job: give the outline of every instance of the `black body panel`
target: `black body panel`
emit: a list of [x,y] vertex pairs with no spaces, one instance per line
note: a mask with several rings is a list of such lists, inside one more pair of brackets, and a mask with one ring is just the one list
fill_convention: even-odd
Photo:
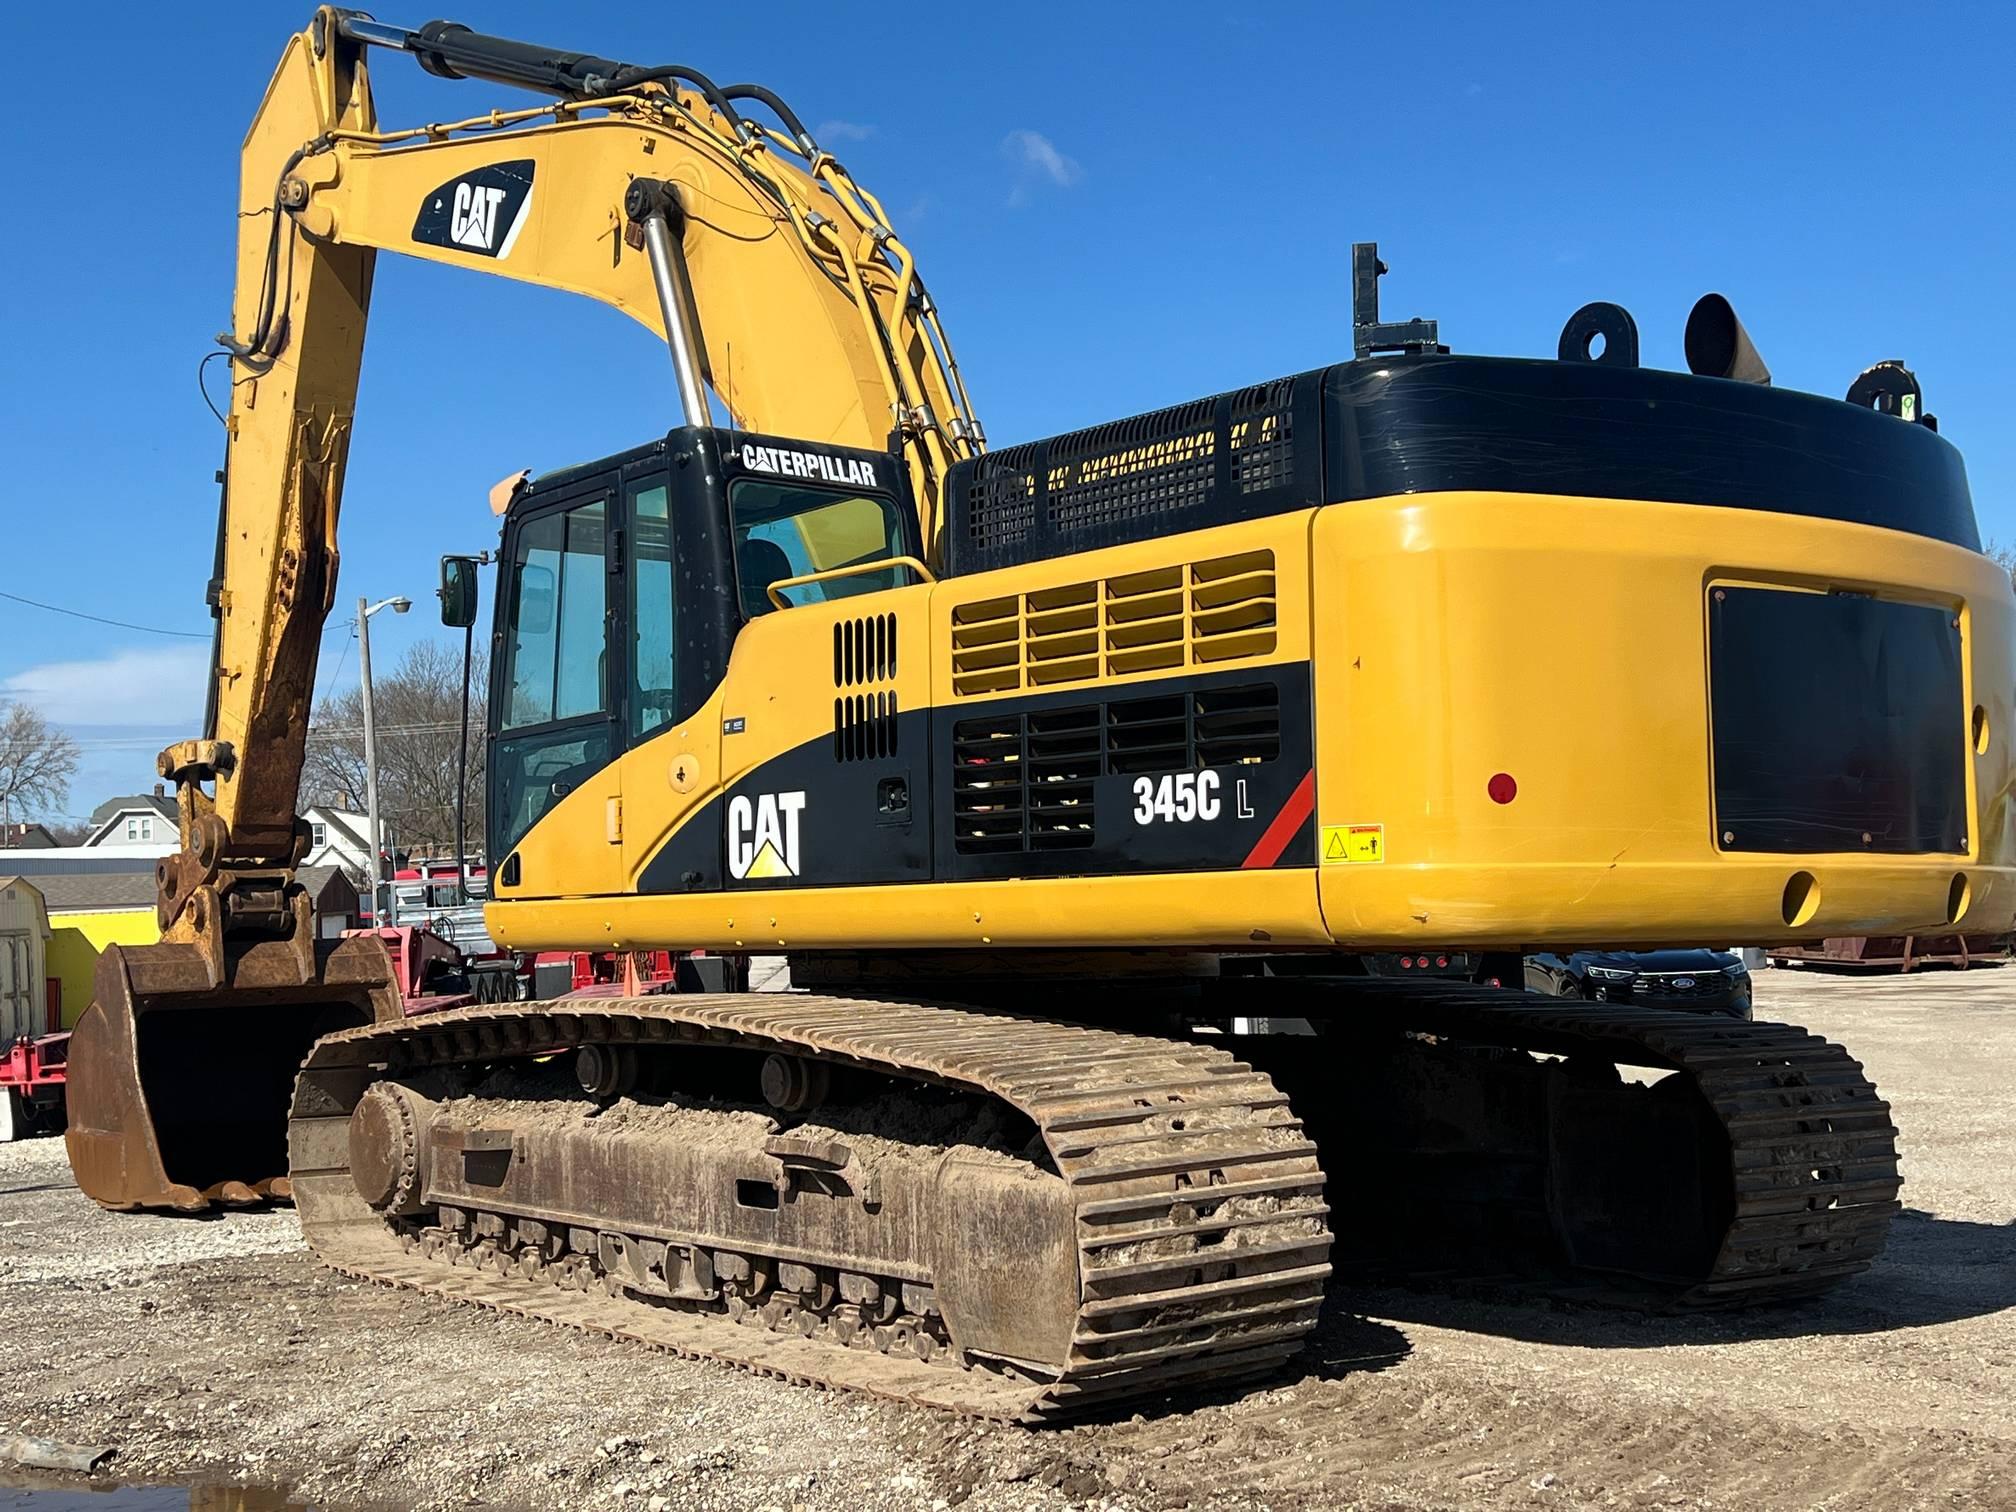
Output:
[[[648,862],[638,882],[642,894],[886,884],[929,881],[928,809],[922,799],[921,755],[928,730],[926,713],[903,716],[905,738],[919,754],[917,763],[900,759],[854,765],[835,764],[830,739],[808,742],[768,762],[694,813]],[[765,821],[775,825],[779,840],[774,848],[785,871],[751,876],[746,865],[760,851]],[[744,861],[744,875],[735,875],[736,861]]]
[[[940,775],[933,839],[939,880],[1237,869],[1246,866],[1315,866],[1312,774],[1314,745],[1310,665],[1294,664],[947,705],[933,709],[931,766]],[[1260,845],[1278,821],[1271,845]]]
[[1002,449],[954,467],[947,486],[946,569],[965,574],[1329,503],[1454,490],[1563,495],[1754,509],[1896,529],[1978,550],[1979,538],[1960,453],[1927,427],[1836,400],[1728,380],[1612,364],[1433,355],[1355,361],[1078,432]]
[[1799,853],[1853,851],[1905,854],[1965,852],[1967,713],[1964,703],[1960,631],[1947,609],[1848,595],[1730,587],[1713,591],[1710,607],[1711,694],[1717,842],[1724,851]]
[[[648,863],[640,879],[641,893],[755,889],[1316,865],[1310,668],[1306,662],[1243,671],[1172,678],[1104,690],[1086,689],[904,712],[894,716],[873,754],[830,736],[806,742],[764,763],[693,815]],[[973,724],[1015,728],[1012,754],[990,772],[1013,769],[1014,831],[991,830],[974,846],[972,759],[962,756],[959,730]],[[1057,767],[1040,722],[1059,713],[1071,716],[1086,775],[1052,783]],[[1019,818],[1026,793],[1068,786],[1071,821],[1051,823],[1047,845]],[[781,865],[750,865],[767,837]],[[992,775],[992,809],[1006,810],[1010,796]],[[1166,724],[1127,718],[1132,709],[1151,707]]]

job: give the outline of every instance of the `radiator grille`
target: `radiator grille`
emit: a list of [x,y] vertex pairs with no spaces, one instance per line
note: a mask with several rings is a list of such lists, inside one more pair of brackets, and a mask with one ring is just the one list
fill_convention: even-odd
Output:
[[1144,697],[960,720],[952,732],[954,848],[961,855],[1085,848],[1094,843],[1095,780],[1102,776],[1131,776],[1274,760],[1281,749],[1279,688],[1267,683]]
[[1052,462],[1046,479],[1049,522],[1057,533],[1065,535],[1195,510],[1208,500],[1214,481],[1217,440],[1213,425],[1214,405],[1208,400],[1157,415],[1116,422],[1072,437],[1068,449],[1079,454]]
[[953,744],[953,816],[956,851],[977,854],[1026,849],[1023,719],[1015,715],[1002,719],[974,719],[955,724]]
[[1120,544],[1157,538],[1322,503],[1321,386],[1319,373],[1273,381],[993,452],[958,464],[948,480],[947,567],[954,576]]
[[957,696],[975,696],[1024,688],[1040,689],[1116,676],[1214,665],[1273,653],[1277,643],[1277,583],[1273,551],[1266,549],[964,604],[952,610],[953,684]]

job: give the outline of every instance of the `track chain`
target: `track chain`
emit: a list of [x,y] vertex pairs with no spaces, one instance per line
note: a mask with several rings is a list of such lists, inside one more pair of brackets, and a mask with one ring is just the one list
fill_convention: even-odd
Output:
[[1468,1044],[1569,1056],[1582,1054],[1628,1065],[1670,1069],[1690,1079],[1728,1137],[1733,1216],[1709,1270],[1694,1281],[1666,1289],[1662,1305],[1678,1309],[1731,1308],[1816,1295],[1867,1269],[1883,1250],[1891,1221],[1901,1209],[1896,1127],[1888,1104],[1846,1049],[1797,1026],[1622,1004],[1584,1003],[1476,988],[1397,991],[1373,987],[1348,1005],[1354,1019],[1380,1014],[1392,1027]]
[[[1123,1401],[1187,1383],[1233,1381],[1278,1369],[1315,1325],[1329,1271],[1330,1236],[1316,1149],[1272,1081],[1217,1047],[914,1002],[811,996],[730,994],[614,999],[576,1004],[484,1005],[331,1035],[315,1045],[298,1080],[290,1125],[295,1195],[307,1240],[325,1263],[352,1276],[585,1329],[798,1382],[838,1387],[994,1419],[1028,1422]],[[1072,1197],[1080,1292],[1067,1363],[1053,1378],[986,1366],[955,1370],[813,1338],[739,1327],[723,1313],[556,1287],[536,1279],[433,1260],[359,1199],[347,1171],[343,1128],[365,1088],[382,1077],[598,1044],[703,1044],[780,1051],[995,1096],[1031,1118]]]

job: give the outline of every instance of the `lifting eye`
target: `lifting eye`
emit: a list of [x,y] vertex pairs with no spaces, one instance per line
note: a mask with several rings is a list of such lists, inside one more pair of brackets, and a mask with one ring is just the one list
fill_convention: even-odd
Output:
[[1613,303],[1599,301],[1584,305],[1569,318],[1560,335],[1557,347],[1558,360],[1565,362],[1579,362],[1636,368],[1639,364],[1639,342],[1635,321],[1628,311]]

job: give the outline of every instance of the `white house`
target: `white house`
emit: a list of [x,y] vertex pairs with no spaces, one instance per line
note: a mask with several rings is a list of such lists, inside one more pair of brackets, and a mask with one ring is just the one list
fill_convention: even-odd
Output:
[[86,847],[112,846],[164,846],[164,853],[179,849],[179,804],[175,798],[167,795],[164,784],[156,784],[151,794],[116,797],[98,805],[91,815],[92,832],[83,842]]
[[332,807],[317,806],[306,809],[302,816],[310,826],[311,844],[304,866],[340,866],[353,880],[367,885],[371,872],[367,816]]

